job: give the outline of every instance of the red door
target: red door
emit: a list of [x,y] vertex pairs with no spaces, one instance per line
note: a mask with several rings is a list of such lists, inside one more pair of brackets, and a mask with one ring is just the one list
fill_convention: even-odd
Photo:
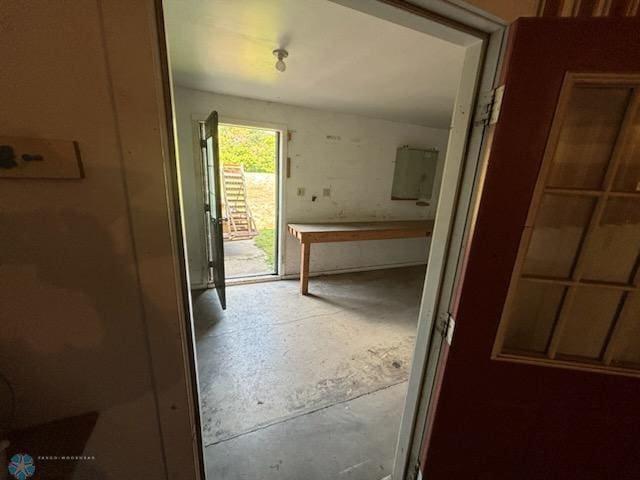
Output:
[[636,19],[520,19],[511,30],[500,83],[505,87],[499,121],[494,127],[485,180],[454,310],[455,332],[452,345],[441,356],[439,382],[420,465],[425,479],[639,479],[640,473],[640,300],[637,286],[640,243],[640,22]]

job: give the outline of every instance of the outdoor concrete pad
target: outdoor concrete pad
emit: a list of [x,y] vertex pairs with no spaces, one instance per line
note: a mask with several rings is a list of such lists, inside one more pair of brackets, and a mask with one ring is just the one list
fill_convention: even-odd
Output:
[[259,248],[255,244],[255,239],[224,241],[224,251],[225,273],[226,278],[266,275],[274,273],[274,268],[268,264],[268,260],[266,254]]

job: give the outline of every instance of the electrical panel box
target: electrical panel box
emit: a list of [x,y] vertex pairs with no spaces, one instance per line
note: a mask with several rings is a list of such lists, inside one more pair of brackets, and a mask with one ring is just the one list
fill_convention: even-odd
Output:
[[408,200],[429,201],[432,195],[438,161],[438,151],[435,149],[423,149],[404,146],[397,149],[393,182],[391,200]]

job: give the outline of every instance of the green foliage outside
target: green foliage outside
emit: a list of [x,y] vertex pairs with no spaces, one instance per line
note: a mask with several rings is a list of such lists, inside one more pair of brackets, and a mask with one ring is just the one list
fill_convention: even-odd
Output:
[[267,258],[267,262],[269,266],[273,268],[275,264],[275,234],[274,229],[265,229],[260,229],[254,240],[255,245],[262,250],[265,254]]
[[[268,173],[275,174],[277,147],[277,136],[276,132],[244,127],[220,124],[218,129],[220,158],[222,165],[243,165],[245,172]],[[276,252],[274,228],[262,228],[273,225],[275,214],[275,182],[258,182],[260,177],[254,178],[247,177],[247,194],[255,220],[258,225],[258,232],[253,240],[255,245],[264,252],[266,257],[265,261],[272,269],[275,265],[275,256]]]
[[250,128],[227,125],[219,125],[219,145],[220,157],[222,164],[235,165],[243,165],[246,172],[259,172],[274,173],[276,161],[276,132]]

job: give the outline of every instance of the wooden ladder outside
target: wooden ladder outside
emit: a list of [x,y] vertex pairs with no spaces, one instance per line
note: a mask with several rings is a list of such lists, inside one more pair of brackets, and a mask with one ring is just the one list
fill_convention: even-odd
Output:
[[223,225],[223,237],[228,240],[236,240],[249,239],[255,237],[258,232],[247,201],[246,188],[244,169],[242,165],[223,165],[223,207],[227,220]]

